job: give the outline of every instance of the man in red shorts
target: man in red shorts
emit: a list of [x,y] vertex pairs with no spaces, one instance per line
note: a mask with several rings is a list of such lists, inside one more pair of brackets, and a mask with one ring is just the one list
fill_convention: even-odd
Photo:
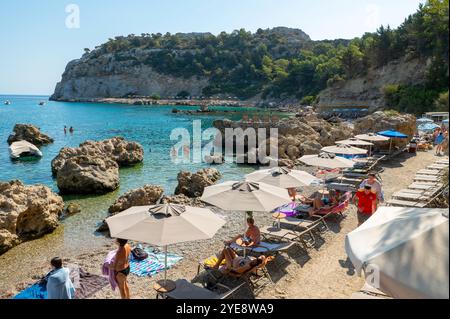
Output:
[[365,185],[364,189],[360,189],[354,196],[353,201],[356,205],[357,202],[357,208],[358,226],[362,225],[362,224],[374,214],[376,210],[377,196],[372,190],[372,187],[369,185]]

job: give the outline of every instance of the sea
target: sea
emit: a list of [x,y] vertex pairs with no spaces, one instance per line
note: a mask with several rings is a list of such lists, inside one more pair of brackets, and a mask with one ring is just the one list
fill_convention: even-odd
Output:
[[[48,96],[12,96],[0,95],[0,181],[20,180],[26,184],[43,184],[58,192],[56,181],[51,174],[51,161],[63,147],[75,147],[87,140],[101,140],[119,136],[139,143],[144,147],[144,163],[132,167],[120,169],[120,188],[113,192],[99,196],[64,196],[65,204],[76,203],[81,207],[81,213],[63,219],[59,228],[51,234],[16,247],[5,254],[12,256],[15,250],[22,250],[52,249],[68,251],[76,250],[81,247],[101,245],[103,236],[95,232],[99,224],[107,215],[108,207],[123,193],[146,184],[159,185],[165,189],[165,194],[172,195],[177,184],[177,174],[182,170],[194,172],[203,168],[210,167],[207,163],[175,162],[171,160],[171,150],[178,140],[169,138],[175,129],[185,129],[192,134],[194,120],[201,120],[202,130],[212,127],[213,120],[224,118],[237,120],[245,114],[262,112],[261,110],[248,108],[212,107],[219,113],[203,115],[194,114],[198,107],[184,106],[175,106],[179,110],[192,110],[193,115],[172,113],[174,106],[143,106],[112,104],[57,102],[48,100]],[[12,161],[9,155],[7,139],[16,123],[27,123],[39,127],[41,131],[54,139],[54,143],[40,148],[43,154],[42,159],[30,161]],[[216,167],[223,176],[223,180],[239,180],[255,169],[251,167],[239,166],[233,163],[226,163]],[[64,126],[74,128],[74,134],[64,133]],[[45,105],[40,106],[39,101],[45,101]],[[5,257],[0,255],[0,265]],[[3,104],[8,100],[10,105]]]

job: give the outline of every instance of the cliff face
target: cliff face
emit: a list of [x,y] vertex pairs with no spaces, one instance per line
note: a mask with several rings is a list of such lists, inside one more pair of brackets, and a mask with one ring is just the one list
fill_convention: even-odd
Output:
[[149,50],[133,50],[119,55],[110,54],[98,55],[86,54],[80,59],[72,61],[68,64],[60,82],[56,86],[54,94],[51,97],[52,100],[68,100],[122,97],[129,95],[137,95],[148,96],[157,94],[163,97],[176,96],[179,92],[184,91],[190,92],[191,95],[201,95],[202,89],[209,83],[206,77],[196,77],[187,78],[175,77],[158,73],[154,71],[151,67],[137,61],[144,60]]
[[368,106],[370,111],[385,107],[384,95],[382,90],[384,86],[390,84],[411,85],[420,84],[425,81],[427,68],[427,61],[423,61],[417,59],[406,61],[404,59],[391,62],[381,68],[369,70],[365,76],[337,83],[331,87],[324,90],[319,94],[319,108],[324,108],[338,106],[346,107],[359,106]]

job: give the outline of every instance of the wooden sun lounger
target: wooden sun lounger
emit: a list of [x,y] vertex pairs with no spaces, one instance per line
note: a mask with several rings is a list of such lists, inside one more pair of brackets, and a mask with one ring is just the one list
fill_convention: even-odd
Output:
[[430,165],[426,168],[430,169],[443,170],[450,167],[448,166],[450,165],[444,165],[436,164],[432,164],[434,165]]
[[[264,227],[260,230],[262,237],[268,240],[275,239],[281,241],[290,241],[298,243],[302,245],[305,250],[310,247],[313,247],[315,244],[315,238],[312,232],[312,228],[305,229],[301,231],[297,231],[284,229],[272,226]],[[308,237],[308,239],[305,238]]]
[[425,190],[429,190],[434,188],[438,188],[438,189],[443,186],[442,184],[438,183],[427,183],[415,182],[408,186],[409,189]]
[[417,174],[424,175],[439,176],[443,174],[442,171],[436,170],[426,169],[422,169],[417,172]]
[[436,161],[435,164],[438,164],[449,165],[449,160],[448,158],[446,159],[441,159]]
[[414,201],[410,201],[393,199],[387,202],[388,206],[392,206],[409,207],[415,207],[422,208],[426,207],[427,203],[423,202]]
[[440,176],[422,175],[417,175],[414,177],[414,181],[423,181],[436,182],[440,181],[441,177]]
[[232,298],[235,293],[241,288],[246,284],[242,283],[236,287],[232,289],[220,283],[217,283],[214,288],[223,288],[226,292],[222,293],[218,293],[214,291],[198,286],[190,282],[185,279],[180,279],[175,282],[176,287],[173,291],[162,293],[164,292],[158,292],[156,298],[169,299],[225,299]]
[[428,195],[421,194],[417,194],[405,192],[400,191],[400,192],[395,193],[392,198],[404,200],[403,199],[409,200],[422,201],[424,201],[425,202],[431,199],[432,196]]

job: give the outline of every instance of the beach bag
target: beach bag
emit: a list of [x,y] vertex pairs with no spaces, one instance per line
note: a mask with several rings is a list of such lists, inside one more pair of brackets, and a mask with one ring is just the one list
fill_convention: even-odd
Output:
[[148,258],[148,253],[143,249],[139,247],[135,247],[131,252],[133,256],[134,259],[140,261],[144,260]]

